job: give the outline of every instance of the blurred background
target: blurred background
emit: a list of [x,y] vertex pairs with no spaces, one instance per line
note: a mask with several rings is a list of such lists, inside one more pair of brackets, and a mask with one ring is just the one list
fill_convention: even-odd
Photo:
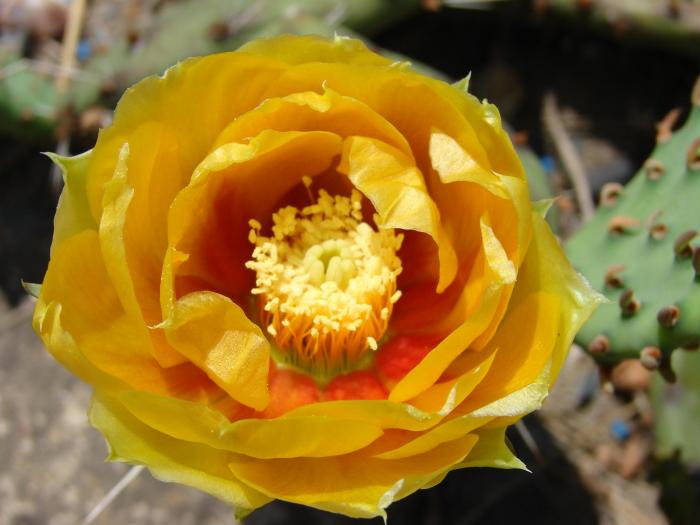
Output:
[[[103,463],[107,447],[85,419],[90,390],[52,361],[30,328],[33,303],[21,282],[41,282],[48,260],[53,217],[62,179],[41,151],[77,154],[94,146],[98,129],[109,124],[116,101],[127,86],[186,57],[234,49],[253,37],[288,33],[342,34],[361,37],[382,54],[410,61],[423,72],[451,82],[471,74],[469,91],[498,105],[522,157],[535,199],[558,197],[549,218],[561,240],[574,239],[600,200],[613,199],[643,165],[650,178],[648,157],[689,115],[691,91],[700,71],[700,0],[90,0],[0,0],[0,523],[10,525],[79,524],[129,470],[125,465]],[[600,345],[586,341],[574,347],[555,390],[542,411],[511,430],[512,445],[533,473],[474,469],[451,473],[442,484],[389,507],[390,524],[692,524],[700,515],[700,353],[684,353],[674,364],[678,377],[674,384],[666,347],[660,359],[627,359],[631,354],[601,358]],[[134,477],[93,522],[103,524],[229,524],[235,521],[226,505],[188,488],[160,483],[144,472]],[[253,513],[245,522],[252,525],[351,523],[347,518],[278,502]],[[691,170],[698,170],[700,146],[686,154],[687,146],[676,156]],[[694,206],[685,229],[700,228],[700,212]],[[694,347],[700,323],[694,324],[687,347]],[[698,125],[688,131],[700,137]]]

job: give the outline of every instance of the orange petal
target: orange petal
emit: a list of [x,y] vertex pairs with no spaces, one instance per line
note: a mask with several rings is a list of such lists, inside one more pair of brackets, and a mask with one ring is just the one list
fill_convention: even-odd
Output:
[[[119,154],[119,160],[113,177],[105,187],[103,202],[103,210],[99,227],[100,246],[104,255],[105,266],[122,304],[128,315],[134,318],[134,330],[141,330],[151,341],[145,344],[159,363],[163,366],[174,366],[185,362],[186,358],[172,349],[158,331],[148,331],[147,326],[157,323],[161,320],[159,300],[159,281],[165,245],[161,246],[162,254],[156,246],[148,246],[153,240],[139,232],[149,229],[143,227],[143,217],[132,214],[132,203],[137,203],[134,213],[148,211],[148,204],[137,205],[144,198],[135,198],[135,192],[128,179],[129,166],[144,160],[139,156],[132,160],[129,144],[125,143]],[[164,217],[159,222],[163,223]]]

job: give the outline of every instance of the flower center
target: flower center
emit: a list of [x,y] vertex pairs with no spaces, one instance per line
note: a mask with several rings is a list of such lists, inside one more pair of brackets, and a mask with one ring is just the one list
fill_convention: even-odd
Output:
[[273,214],[272,236],[260,236],[261,223],[252,219],[249,239],[255,246],[251,259],[245,265],[256,272],[256,286],[251,292],[259,297],[261,321],[277,345],[280,357],[286,362],[305,369],[318,377],[325,378],[358,366],[369,350],[376,350],[378,341],[386,330],[393,306],[402,293],[396,289],[396,280],[402,269],[401,261],[396,254],[404,237],[390,229],[375,230],[367,223],[362,221],[361,196],[354,190],[351,197],[331,196],[322,189],[316,202],[300,210],[291,206],[283,207]]

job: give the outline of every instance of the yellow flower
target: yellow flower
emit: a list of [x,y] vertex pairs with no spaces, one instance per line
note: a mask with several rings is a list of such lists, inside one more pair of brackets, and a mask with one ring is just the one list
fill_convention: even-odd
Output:
[[34,325],[52,355],[96,390],[89,418],[110,443],[111,459],[144,464],[159,478],[191,485],[231,503],[241,515],[276,498],[358,517],[384,516],[389,503],[437,483],[451,470],[470,466],[523,467],[504,443],[505,427],[540,406],[558,372],[574,334],[599,300],[570,266],[540,215],[530,204],[523,169],[503,129],[496,109],[458,88],[414,73],[408,65],[381,58],[356,40],[289,36],[252,42],[236,52],[188,60],[131,88],[118,104],[113,125],[101,132],[94,150],[73,158],[53,158],[64,170],[66,184],[57,210],[51,260],[36,308]]

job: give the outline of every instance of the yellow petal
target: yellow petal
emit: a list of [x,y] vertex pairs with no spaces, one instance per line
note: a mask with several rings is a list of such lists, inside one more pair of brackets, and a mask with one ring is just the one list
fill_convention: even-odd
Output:
[[[85,365],[80,363],[82,356],[105,375],[114,377],[134,388],[195,399],[206,397],[215,387],[202,372],[189,363],[164,369],[153,358],[149,349],[150,342],[143,330],[143,325],[125,312],[110,280],[103,261],[97,232],[85,230],[57,245],[49,265],[35,313],[35,327],[49,349],[59,361],[72,363],[68,367],[72,369],[76,367],[93,377]],[[100,385],[104,379],[88,379],[88,383]]]
[[389,122],[378,114],[370,107],[358,100],[344,96],[326,87],[322,94],[311,92],[296,93],[280,98],[271,98],[266,100],[256,108],[239,117],[226,127],[217,138],[212,150],[226,143],[242,142],[250,137],[255,137],[264,130],[287,131],[327,131],[343,137],[358,135],[379,140],[397,148],[410,157],[411,149],[403,135]]
[[308,62],[324,62],[334,64],[364,64],[382,66],[391,65],[391,61],[369,50],[361,40],[338,36],[332,39],[311,35],[301,36],[283,35],[275,37],[253,40],[241,47],[240,51],[271,57],[293,65]]
[[[204,57],[188,59],[172,67],[162,76],[148,77],[127,90],[117,106],[113,123],[101,132],[92,154],[88,177],[87,191],[93,218],[100,219],[103,188],[105,183],[112,177],[119,152],[123,144],[130,141],[135,131],[146,123],[155,122],[171,137],[176,147],[171,165],[180,167],[177,173],[159,170],[153,174],[152,187],[168,186],[170,179],[182,180],[190,175],[198,163],[208,152],[217,135],[236,117],[255,107],[266,97],[264,93],[268,85],[289,67],[280,61],[244,53],[224,53]],[[147,139],[140,144],[140,148],[157,150],[159,138],[157,134],[152,140]],[[236,96],[230,96],[234,88]]]
[[384,509],[394,500],[409,494],[434,478],[436,473],[462,461],[477,441],[476,436],[468,435],[459,439],[441,444],[427,453],[400,459],[386,460],[364,457],[361,452],[329,458],[307,458],[268,460],[263,462],[240,457],[231,462],[230,466],[236,477],[270,497],[303,504],[354,517],[386,516]]
[[509,469],[518,469],[527,470],[526,466],[513,453],[507,443],[507,439],[505,435],[506,427],[499,427],[501,428],[479,430],[475,432],[479,439],[476,445],[464,461],[459,464],[456,468],[479,467],[485,467]]
[[507,195],[499,178],[495,173],[479,165],[467,151],[458,143],[456,139],[434,128],[430,136],[429,150],[432,166],[438,174],[442,183],[463,182],[471,182],[481,185],[498,197],[505,198]]
[[171,315],[162,325],[169,343],[196,365],[206,372],[208,376],[234,399],[257,410],[263,410],[269,401],[269,394],[267,385],[270,353],[269,344],[258,326],[249,320],[239,306],[226,297],[212,292],[196,292],[184,296],[175,303]]
[[[136,391],[123,391],[113,395],[129,412],[152,428],[175,438],[207,445],[217,449],[227,450],[252,457],[261,458],[323,457],[350,453],[366,446],[382,435],[382,429],[369,422],[320,416],[307,416],[295,418],[257,419],[245,419],[231,423],[219,412],[204,405]],[[340,434],[335,431],[339,428],[345,429]]]
[[535,382],[540,373],[546,368],[552,353],[557,336],[557,326],[560,313],[560,300],[557,296],[542,292],[535,292],[523,298],[513,296],[509,310],[492,339],[482,351],[486,352],[497,349],[496,358],[487,375],[467,399],[455,412],[465,414],[488,404]]
[[477,311],[440,343],[391,390],[389,397],[389,401],[400,402],[413,398],[434,384],[455,358],[467,349],[473,340],[481,333],[491,320],[500,297],[494,290],[493,292],[485,295],[484,301]]
[[438,95],[434,85],[441,83],[399,67],[389,68],[369,64],[351,63],[342,66],[319,62],[310,62],[290,68],[271,83],[265,93],[266,97],[280,97],[303,91],[318,91],[325,87],[362,102],[371,108],[397,128],[410,144],[420,170],[427,174],[430,170],[429,143],[432,129],[436,128],[453,138],[467,151],[477,164],[487,169],[491,169],[490,161],[480,143],[480,139],[469,121],[450,100]]
[[52,253],[56,246],[68,238],[86,229],[97,230],[97,225],[90,212],[86,191],[86,181],[88,168],[91,156],[91,150],[74,157],[64,157],[51,153],[47,154],[51,160],[62,170],[64,185],[57,207],[54,222],[54,232],[51,249]]
[[313,416],[339,419],[349,419],[363,421],[376,425],[384,429],[392,428],[410,430],[424,430],[432,427],[442,419],[440,415],[433,413],[427,413],[410,405],[382,400],[345,400],[339,401],[312,403],[295,409],[285,414],[284,418],[290,418]]
[[480,102],[477,98],[463,90],[446,83],[431,79],[427,79],[431,88],[442,97],[447,100],[470,121],[481,145],[484,149],[494,171],[500,174],[514,176],[520,179],[525,179],[525,172],[509,138],[502,125],[500,115],[496,107],[486,101]]
[[[441,415],[447,415],[457,406],[473,391],[488,372],[495,357],[495,352],[490,354],[478,352],[469,352],[459,357],[461,363],[465,370],[452,380],[436,383],[417,396],[407,401],[412,405],[428,413],[437,413]],[[449,370],[453,370],[454,362]]]
[[[99,227],[100,244],[107,271],[122,304],[128,316],[133,319],[134,330],[140,330],[149,341],[144,346],[148,347],[156,359],[162,366],[169,367],[184,363],[186,358],[172,349],[161,335],[155,331],[149,331],[147,327],[160,321],[159,300],[159,281],[163,254],[159,254],[157,249],[143,246],[149,242],[140,234],[135,235],[143,241],[134,243],[134,232],[146,230],[143,226],[143,217],[136,216],[136,224],[130,221],[134,216],[130,214],[132,202],[136,201],[134,188],[129,184],[128,177],[131,156],[129,143],[125,143],[119,153],[119,159],[112,179],[105,186],[103,197],[103,210]],[[137,155],[136,162],[143,160]],[[127,228],[128,221],[131,227]]]
[[90,423],[105,436],[110,448],[109,460],[122,461],[146,465],[155,477],[164,481],[181,483],[209,493],[239,509],[255,509],[269,502],[270,498],[251,488],[238,480],[226,466],[234,455],[227,451],[218,450],[205,445],[178,440],[163,434],[143,424],[111,398],[98,393],[93,401],[90,412]]
[[434,449],[441,444],[462,438],[474,430],[489,422],[491,418],[482,418],[467,416],[461,416],[461,417],[444,422],[432,429],[423,433],[416,437],[409,440],[401,446],[373,456],[380,459],[398,459],[405,458],[428,452]]
[[[558,335],[552,358],[551,382],[555,380],[566,356],[576,333],[591,315],[598,305],[606,301],[605,297],[593,290],[585,279],[575,271],[564,254],[557,240],[541,215],[533,212],[533,240],[519,277],[519,285],[521,280],[523,289],[536,287],[545,292],[560,297],[560,308],[557,331]],[[518,286],[514,293],[519,294]]]
[[421,174],[414,164],[413,160],[392,146],[366,137],[352,137],[346,141],[339,171],[346,174],[356,188],[371,201],[379,216],[382,228],[397,228],[421,232],[430,235],[438,246],[440,265],[440,277],[437,292],[444,290],[454,278],[457,270],[457,262],[454,250],[440,222],[440,213],[430,197]]

